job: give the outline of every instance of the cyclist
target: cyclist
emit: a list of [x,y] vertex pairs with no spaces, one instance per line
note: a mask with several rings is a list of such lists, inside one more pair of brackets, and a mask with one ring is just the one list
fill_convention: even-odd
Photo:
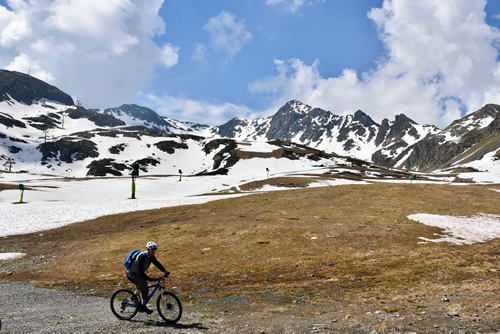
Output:
[[[149,309],[145,305],[148,295],[148,286],[147,281],[152,281],[156,280],[150,277],[146,273],[151,263],[152,263],[167,276],[169,273],[155,257],[155,253],[158,248],[157,244],[151,241],[146,244],[147,249],[146,253],[142,252],[137,255],[127,271],[127,278],[136,285],[136,289],[132,298],[138,307],[140,312],[145,312],[150,315],[153,311]],[[138,297],[139,293],[142,293],[142,299],[144,304],[140,304]]]

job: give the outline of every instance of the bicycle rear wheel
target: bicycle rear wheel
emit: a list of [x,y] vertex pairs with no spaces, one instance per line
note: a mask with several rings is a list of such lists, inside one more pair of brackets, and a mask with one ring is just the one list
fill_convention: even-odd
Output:
[[137,305],[130,299],[133,295],[133,291],[126,289],[120,289],[113,294],[110,301],[110,306],[113,314],[118,318],[122,320],[128,320],[133,318],[137,314],[138,310]]
[[162,319],[168,323],[175,323],[179,321],[182,315],[182,306],[180,301],[176,295],[171,292],[164,291],[158,296],[157,303],[157,308],[158,312]]

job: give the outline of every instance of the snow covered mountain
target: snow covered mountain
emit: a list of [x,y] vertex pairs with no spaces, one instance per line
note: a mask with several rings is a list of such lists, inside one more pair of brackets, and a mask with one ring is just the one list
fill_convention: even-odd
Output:
[[[151,109],[135,105],[123,105],[117,108],[108,108],[101,112],[76,106],[70,96],[56,88],[26,74],[0,70],[0,164],[16,170],[74,176],[128,175],[132,162],[138,162],[142,171],[151,174],[176,174],[181,170],[187,174],[226,174],[238,166],[239,161],[258,157],[268,162],[282,160],[289,165],[300,163],[304,166],[354,163],[352,158],[369,161],[382,165],[427,171],[460,166],[484,169],[493,164],[498,165],[500,138],[499,114],[500,106],[490,105],[455,122],[442,131],[431,125],[420,125],[403,115],[397,115],[394,121],[384,119],[379,125],[360,109],[352,115],[339,116],[327,111],[309,106],[297,101],[289,101],[271,117],[253,120],[235,118],[222,125],[213,127],[163,118]],[[266,153],[252,151],[256,142],[267,142]]]
[[154,111],[146,107],[139,106],[134,104],[125,104],[116,108],[108,108],[103,111],[104,114],[112,116],[123,121],[128,125],[133,125],[144,126],[156,131],[168,133],[188,133],[202,135],[209,126],[190,122],[183,122],[160,116]]
[[500,165],[500,105],[488,104],[479,110],[453,122],[450,126],[439,132],[430,135],[410,146],[390,161],[386,161],[386,165],[418,170],[433,170],[464,166],[483,169],[485,163],[490,169],[493,164]]
[[380,126],[361,110],[356,111],[353,115],[339,116],[327,111],[309,106],[297,101],[289,101],[272,117],[250,121],[237,118],[210,130],[215,135],[241,140],[285,140],[298,143],[331,153],[356,157],[360,159],[371,161],[375,157],[378,163],[389,161],[405,149],[428,135],[440,131],[436,127],[428,125],[419,125],[402,114],[397,116],[394,122],[384,119]]

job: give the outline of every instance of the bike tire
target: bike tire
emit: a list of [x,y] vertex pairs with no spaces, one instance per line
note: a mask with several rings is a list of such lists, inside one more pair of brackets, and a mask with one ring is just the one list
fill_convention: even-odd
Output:
[[133,318],[137,314],[138,310],[137,306],[131,299],[134,293],[130,290],[126,289],[120,289],[115,292],[112,296],[110,302],[111,311],[118,319],[123,320],[129,320]]
[[179,299],[176,295],[171,292],[164,291],[157,297],[157,310],[161,318],[168,323],[177,323],[181,319],[182,315],[182,305]]

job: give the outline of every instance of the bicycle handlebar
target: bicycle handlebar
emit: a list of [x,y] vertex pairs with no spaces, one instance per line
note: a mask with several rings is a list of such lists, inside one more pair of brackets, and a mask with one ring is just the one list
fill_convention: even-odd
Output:
[[153,279],[153,281],[159,281],[166,278],[170,275],[170,272],[165,272],[163,276]]

